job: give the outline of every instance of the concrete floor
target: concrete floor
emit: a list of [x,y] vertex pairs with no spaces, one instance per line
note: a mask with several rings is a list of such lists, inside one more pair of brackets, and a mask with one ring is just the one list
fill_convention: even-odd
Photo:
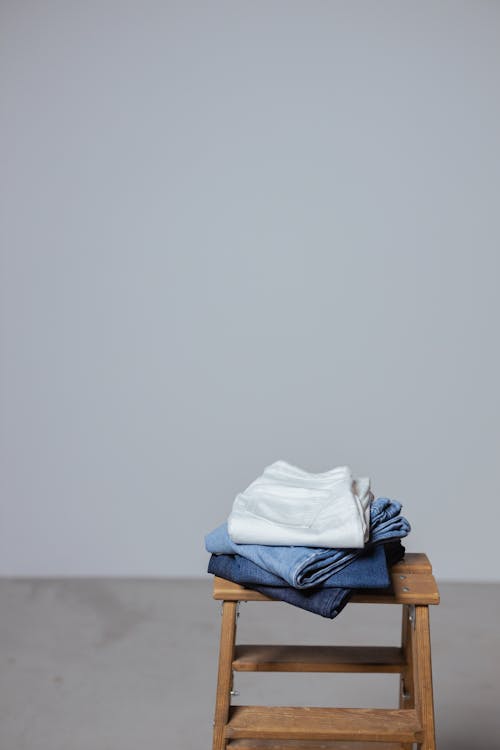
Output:
[[[77,580],[0,580],[0,750],[198,750],[210,748],[218,645],[219,605],[211,599],[211,579],[171,581]],[[492,750],[500,748],[500,585],[441,584],[442,605],[432,608],[431,617],[438,750]],[[364,643],[387,645],[399,641],[399,607],[350,604],[334,622],[281,603],[242,603],[237,633],[239,642]],[[347,675],[239,674],[234,682],[241,695],[234,702],[282,704],[396,706],[397,677],[393,675]]]

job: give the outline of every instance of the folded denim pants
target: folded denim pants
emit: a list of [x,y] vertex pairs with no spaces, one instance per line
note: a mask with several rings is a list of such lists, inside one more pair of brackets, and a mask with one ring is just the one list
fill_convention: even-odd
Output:
[[349,467],[343,465],[323,473],[310,473],[281,460],[266,467],[263,473],[235,498],[228,520],[229,535],[234,542],[241,544],[291,545],[302,546],[363,548],[368,539],[370,522],[370,504],[373,499],[368,478],[354,478]]
[[321,584],[333,574],[343,569],[355,559],[361,556],[372,546],[405,537],[410,532],[410,525],[404,517],[400,516],[401,504],[386,498],[379,498],[372,503],[370,511],[371,520],[370,540],[364,549],[339,549],[293,546],[252,545],[234,543],[230,538],[226,522],[205,536],[206,550],[213,554],[238,554],[282,579],[295,588],[304,589]]
[[[361,556],[356,558],[343,569],[332,574],[321,583],[321,588],[382,588],[388,586],[390,582],[385,551],[385,547],[390,548],[392,556],[400,554],[401,544],[397,541],[382,545],[373,546]],[[245,586],[254,584],[284,587],[291,586],[287,581],[273,573],[266,570],[238,554],[232,555],[213,555],[217,560],[218,575],[225,578],[224,571],[230,572],[234,581]],[[210,565],[214,565],[213,561]]]
[[[278,578],[278,585],[266,585],[260,582],[247,580],[253,576],[256,580],[260,574],[256,574],[253,568],[258,567],[238,555],[211,555],[208,567],[208,572],[257,591],[276,600],[285,602],[330,619],[335,618],[347,604],[354,590],[362,586],[345,587],[321,585],[304,590],[297,589],[288,585],[286,581]],[[377,554],[383,553],[385,570],[404,556],[405,548],[398,541],[377,548]],[[346,577],[336,579],[361,583],[367,582],[366,573],[357,577],[353,570],[348,578],[347,569],[356,565],[357,560],[340,572]],[[261,580],[270,580],[263,576]],[[387,576],[387,585],[390,580]]]

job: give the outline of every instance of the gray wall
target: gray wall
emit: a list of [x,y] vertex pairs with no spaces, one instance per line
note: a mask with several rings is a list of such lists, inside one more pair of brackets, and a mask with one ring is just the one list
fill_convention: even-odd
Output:
[[346,462],[358,473],[371,475],[375,493],[400,498],[413,527],[407,548],[428,551],[440,578],[500,580],[497,543],[500,359],[498,350],[500,209],[500,4],[491,2],[151,2],[2,1],[0,11],[2,250],[1,293],[1,441],[2,469],[0,573],[10,575],[204,575],[207,562],[202,536],[225,518],[235,496],[269,463],[281,457],[315,472]]

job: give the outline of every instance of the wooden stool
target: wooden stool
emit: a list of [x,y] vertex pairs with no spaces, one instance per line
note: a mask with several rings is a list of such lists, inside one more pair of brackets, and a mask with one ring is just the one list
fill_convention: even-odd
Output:
[[[239,601],[275,601],[259,593],[215,576],[213,598],[222,601],[222,617],[213,740],[213,750],[335,750],[350,748],[349,742],[356,742],[355,748],[394,749],[395,745],[373,745],[369,743],[396,743],[405,750],[410,750],[414,742],[423,750],[435,750],[435,738],[429,618],[428,604],[439,604],[439,593],[427,555],[420,553],[407,553],[404,559],[391,568],[392,587],[383,591],[358,590],[350,602],[396,604],[402,605],[402,635],[400,647],[259,645],[235,645],[237,607]],[[234,671],[400,673],[399,709],[259,706],[230,706]]]

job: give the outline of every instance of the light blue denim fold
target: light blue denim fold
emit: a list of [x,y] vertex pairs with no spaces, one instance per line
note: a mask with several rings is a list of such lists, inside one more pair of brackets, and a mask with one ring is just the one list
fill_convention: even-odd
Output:
[[402,505],[387,498],[378,498],[372,502],[370,513],[370,539],[364,549],[339,549],[293,546],[277,546],[234,543],[229,536],[226,522],[205,536],[205,546],[207,551],[213,554],[237,554],[248,559],[265,570],[278,576],[295,588],[304,589],[322,584],[332,574],[341,570],[358,557],[369,547],[405,537],[410,531],[410,524],[400,513]]

